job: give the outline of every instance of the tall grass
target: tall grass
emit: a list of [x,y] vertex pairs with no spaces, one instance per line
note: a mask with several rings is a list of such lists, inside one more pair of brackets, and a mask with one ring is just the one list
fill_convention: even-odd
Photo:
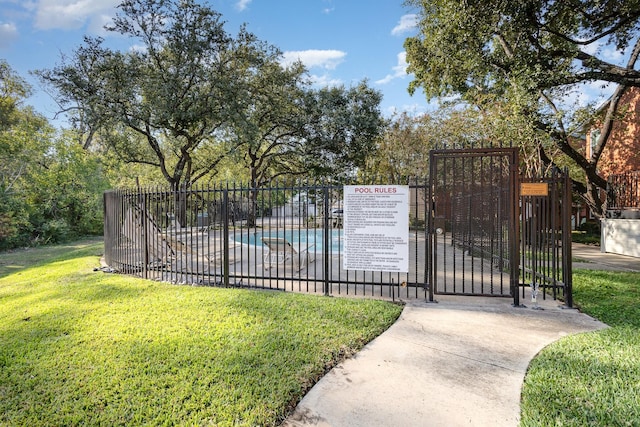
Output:
[[0,254],[0,425],[71,425],[277,425],[318,378],[345,355],[353,353],[392,324],[400,314],[401,307],[381,301],[330,298],[301,295],[290,293],[179,286],[93,271],[102,248],[98,242],[29,251]]

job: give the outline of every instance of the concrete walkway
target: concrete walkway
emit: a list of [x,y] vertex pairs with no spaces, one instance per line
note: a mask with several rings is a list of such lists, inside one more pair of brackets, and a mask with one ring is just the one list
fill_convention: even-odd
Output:
[[640,258],[623,255],[601,252],[599,246],[579,244],[574,243],[572,246],[573,269],[594,269],[603,270],[626,271],[640,272]]
[[[336,366],[313,387],[283,424],[287,427],[315,426],[348,427],[393,426],[496,426],[514,427],[519,425],[521,387],[530,362],[541,349],[564,336],[601,329],[607,326],[574,309],[563,308],[559,302],[550,299],[539,301],[537,310],[528,296],[521,301],[527,307],[513,307],[509,298],[438,296],[438,302],[409,301],[398,320],[386,331],[366,346],[359,353]],[[598,247],[573,244],[574,268],[611,269],[627,271],[640,271],[640,259],[618,255],[601,253]]]

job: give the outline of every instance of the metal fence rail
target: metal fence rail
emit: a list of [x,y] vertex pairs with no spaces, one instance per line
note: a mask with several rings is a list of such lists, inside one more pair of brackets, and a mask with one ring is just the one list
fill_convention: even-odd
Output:
[[611,216],[621,216],[623,211],[628,210],[636,210],[640,209],[640,170],[626,173],[613,175],[609,176],[608,181],[607,210],[614,214]]
[[216,286],[260,288],[332,295],[359,295],[393,299],[400,298],[424,298],[427,290],[426,232],[427,196],[426,182],[410,182],[410,268],[408,273],[399,273],[343,270],[342,185],[315,184],[275,185],[255,188],[239,185],[214,188],[195,187],[173,191],[159,188],[107,191],[104,195],[105,262],[116,271],[146,278],[177,283]]

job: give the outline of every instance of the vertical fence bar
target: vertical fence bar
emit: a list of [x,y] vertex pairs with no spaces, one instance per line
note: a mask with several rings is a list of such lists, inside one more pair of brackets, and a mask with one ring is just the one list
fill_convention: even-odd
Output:
[[329,186],[325,184],[323,192],[323,249],[323,294],[327,297],[330,293],[330,268],[329,268],[331,253],[331,249],[330,245],[331,243],[329,231],[329,216],[330,212],[329,203]]
[[149,253],[149,237],[148,223],[149,219],[147,215],[147,194],[142,192],[143,191],[138,187],[138,195],[141,201],[141,213],[140,217],[142,221],[141,231],[142,235],[141,237],[143,258],[143,276],[146,280],[148,277]]
[[436,254],[435,246],[432,240],[436,238],[434,219],[436,212],[436,202],[434,198],[434,188],[436,180],[436,159],[435,154],[432,150],[429,155],[429,169],[427,205],[428,211],[427,218],[426,255],[427,264],[425,274],[428,284],[428,301],[433,302],[434,298],[435,275],[434,274],[434,262]]
[[569,175],[568,168],[564,169],[562,200],[563,208],[563,218],[562,222],[563,226],[562,237],[562,262],[565,304],[569,308],[573,307],[572,288],[572,250],[571,246],[572,242],[571,235],[571,202],[572,204],[571,181]]
[[222,211],[223,239],[222,245],[223,259],[223,263],[222,267],[223,271],[223,283],[225,287],[229,287],[230,283],[229,259],[229,193],[228,185],[223,191]]

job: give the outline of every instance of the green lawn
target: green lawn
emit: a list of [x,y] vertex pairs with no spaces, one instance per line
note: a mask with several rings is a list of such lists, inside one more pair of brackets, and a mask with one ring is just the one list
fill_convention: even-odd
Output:
[[356,351],[391,325],[400,314],[402,307],[381,301],[320,297],[290,293],[179,286],[93,271],[103,247],[97,241],[87,241],[76,244],[0,254],[0,425],[72,426],[77,425],[277,425],[304,394],[336,361]]
[[608,324],[610,329],[567,337],[545,348],[531,363],[523,387],[521,410],[521,426],[640,426],[640,273],[628,273],[576,270],[574,274],[574,303],[584,312]]

